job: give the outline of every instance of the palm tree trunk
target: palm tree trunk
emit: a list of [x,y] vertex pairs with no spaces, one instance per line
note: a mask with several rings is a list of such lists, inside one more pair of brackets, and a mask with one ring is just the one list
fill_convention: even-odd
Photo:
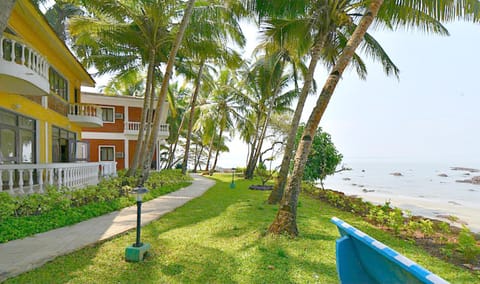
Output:
[[146,150],[149,151],[145,161],[141,161],[143,165],[142,178],[140,181],[141,186],[145,182],[148,177],[149,172],[150,168],[150,164],[152,160],[154,148],[158,138],[158,134],[160,127],[160,120],[162,116],[163,106],[167,93],[169,81],[171,76],[175,61],[176,55],[181,43],[192,14],[195,2],[195,0],[189,0],[188,4],[183,16],[176,38],[169,55],[167,64],[161,87],[156,109],[153,126],[152,132],[148,140],[148,146]]
[[0,37],[2,37],[4,31],[7,26],[8,20],[14,7],[16,0],[3,0],[1,1],[0,2]]
[[197,154],[196,160],[193,172],[196,173],[199,166],[202,154],[204,147],[204,145],[201,145],[200,150]]
[[215,157],[213,166],[212,167],[209,172],[210,176],[213,175],[214,171],[215,171],[218,159],[218,158],[220,151],[220,145],[222,140],[223,132],[223,127],[221,127],[219,134],[219,144],[217,145],[217,149]]
[[175,154],[180,136],[181,136],[181,132],[183,128],[183,126],[186,116],[186,112],[185,112],[182,117],[182,119],[179,126],[177,135],[175,140],[173,149],[170,156],[169,157],[168,165],[167,166],[168,168],[172,168]]
[[305,103],[311,88],[312,83],[315,70],[320,57],[320,54],[325,42],[326,36],[327,35],[318,33],[315,39],[315,42],[312,48],[311,57],[307,74],[305,75],[304,84],[301,92],[298,98],[298,102],[292,119],[290,131],[287,140],[277,182],[274,189],[270,194],[267,202],[270,204],[276,204],[281,200],[287,180],[290,167],[291,158],[293,153],[296,135]]
[[208,157],[206,165],[205,171],[209,171],[210,162],[213,150],[213,144],[215,137],[216,131],[214,128],[214,132],[210,142],[209,148]]
[[[146,122],[144,126],[145,137],[149,137],[148,136],[152,131],[152,125],[154,112],[155,92],[155,88],[156,82],[154,74],[155,70],[153,68],[152,73],[152,77],[150,83],[149,105],[146,112],[147,112]],[[147,139],[143,139],[140,154],[140,161],[144,161],[148,152],[149,151],[145,151],[147,146]],[[157,149],[157,153],[159,150],[161,149]]]
[[132,164],[129,168],[127,175],[129,176],[133,176],[138,168],[141,161],[140,157],[142,152],[144,152],[145,140],[148,136],[145,131],[145,127],[147,120],[150,102],[151,98],[150,96],[151,92],[150,88],[152,87],[151,81],[153,80],[154,64],[155,59],[151,55],[149,64],[147,68],[147,77],[146,88],[144,98],[143,106],[139,128],[139,132],[137,137],[137,141],[135,147],[134,156],[132,160]]
[[272,103],[271,107],[270,107],[264,122],[263,126],[262,131],[258,140],[257,146],[256,147],[254,156],[251,164],[251,168],[247,170],[247,175],[249,174],[253,177],[258,160],[262,151],[263,144],[268,126],[270,120],[271,114],[273,111],[273,106],[274,104]]
[[351,60],[354,54],[356,49],[362,41],[364,36],[377,14],[380,7],[383,3],[383,0],[372,0],[367,11],[362,18],[359,23],[328,77],[323,87],[315,107],[312,112],[305,128],[295,156],[295,162],[293,172],[289,179],[275,219],[267,231],[276,234],[286,233],[292,236],[298,236],[298,230],[296,222],[298,199],[302,179],[305,166],[311,147],[312,142],[315,132],[332,96],[339,81],[345,69]]
[[249,157],[247,162],[247,166],[245,174],[245,179],[252,179],[253,177],[253,171],[251,170],[255,155],[255,149],[257,148],[257,144],[259,139],[259,131],[261,120],[261,119],[260,115],[257,115],[257,117],[255,125],[255,135],[252,143],[251,144],[251,151],[250,149]]
[[197,98],[200,90],[201,80],[202,75],[205,62],[203,60],[200,64],[198,74],[196,79],[195,90],[192,96],[191,102],[190,105],[190,114],[188,122],[188,127],[186,139],[184,158],[182,166],[182,174],[186,174],[187,170],[189,154],[190,145],[192,129],[193,128],[193,124],[195,109]]

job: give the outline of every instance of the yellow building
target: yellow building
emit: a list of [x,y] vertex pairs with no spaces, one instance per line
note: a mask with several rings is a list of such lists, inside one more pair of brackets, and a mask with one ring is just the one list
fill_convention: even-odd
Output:
[[81,143],[81,127],[99,127],[103,125],[101,110],[97,106],[81,104],[80,86],[95,86],[92,78],[50,26],[40,11],[28,0],[18,0],[15,6],[3,35],[0,39],[0,166],[3,186],[0,190],[8,190],[13,193],[29,191],[42,191],[45,183],[73,187],[96,182],[85,178],[86,167],[90,167],[90,175],[94,176],[93,171],[96,167],[97,176],[110,173],[105,164],[86,163],[88,156],[88,148]]

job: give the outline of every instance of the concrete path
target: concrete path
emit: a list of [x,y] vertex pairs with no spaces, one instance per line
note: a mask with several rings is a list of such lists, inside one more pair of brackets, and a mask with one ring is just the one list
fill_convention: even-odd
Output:
[[[64,255],[100,241],[108,239],[136,227],[136,206],[132,206],[106,215],[95,218],[70,226],[53,230],[22,239],[0,244],[0,283],[6,279],[41,266],[47,262],[59,256]],[[147,224],[170,212],[202,194],[216,183],[214,181],[197,175],[192,175],[194,179],[193,184],[185,188],[160,197],[142,204],[142,225]]]

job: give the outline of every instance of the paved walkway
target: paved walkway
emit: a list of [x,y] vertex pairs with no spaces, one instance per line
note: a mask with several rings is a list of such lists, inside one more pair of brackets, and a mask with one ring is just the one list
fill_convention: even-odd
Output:
[[[47,262],[59,256],[64,255],[100,241],[108,239],[136,227],[136,206],[132,206],[106,215],[95,218],[67,227],[57,229],[22,239],[0,244],[0,283],[6,279],[41,266]],[[185,188],[160,197],[142,204],[142,225],[147,224],[159,218],[163,215],[181,206],[194,198],[200,196],[207,190],[214,185],[215,181],[196,175],[192,175],[194,178],[193,184]]]

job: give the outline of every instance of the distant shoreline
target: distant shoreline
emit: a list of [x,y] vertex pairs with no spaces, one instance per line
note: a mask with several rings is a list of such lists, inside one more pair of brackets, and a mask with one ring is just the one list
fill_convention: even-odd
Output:
[[[413,215],[417,215],[448,222],[461,227],[463,223],[471,230],[476,233],[480,233],[480,209],[472,206],[462,205],[453,201],[443,200],[427,200],[423,198],[400,196],[393,196],[371,192],[352,194],[344,192],[338,189],[333,189],[342,192],[348,195],[360,197],[365,201],[368,201],[373,203],[382,205],[389,201],[393,207],[397,207],[403,210],[409,210]],[[452,222],[446,218],[446,216],[453,216],[459,218],[458,222]]]

